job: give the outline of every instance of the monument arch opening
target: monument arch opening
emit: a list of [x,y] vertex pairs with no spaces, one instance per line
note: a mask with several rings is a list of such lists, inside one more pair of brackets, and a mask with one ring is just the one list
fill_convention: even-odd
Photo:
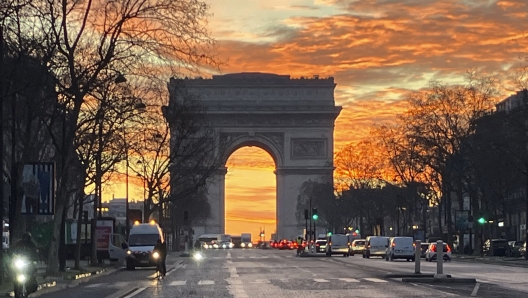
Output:
[[[335,121],[342,108],[335,105],[334,96],[335,85],[333,78],[320,78],[320,77],[292,79],[289,75],[281,75],[261,73],[234,73],[236,74],[216,75],[209,79],[198,78],[171,79],[168,90],[171,94],[180,92],[183,87],[187,93],[194,95],[206,109],[206,118],[215,132],[217,153],[224,165],[231,154],[241,147],[257,146],[269,153],[275,162],[276,188],[276,232],[278,238],[292,239],[301,234],[304,227],[304,220],[297,217],[297,198],[304,182],[310,181],[333,182],[333,134]],[[193,223],[194,234],[217,233],[225,233],[225,182],[227,170],[224,166],[219,168],[207,184],[207,195],[211,210],[211,217],[205,222],[198,224]],[[171,95],[169,106],[177,97]]]
[[254,241],[259,240],[260,231],[264,231],[266,240],[269,240],[271,236],[275,231],[276,223],[276,180],[275,171],[276,167],[272,157],[269,153],[262,149],[254,146],[255,147],[242,147],[236,150],[228,159],[226,165],[227,171],[225,183],[225,217],[226,233],[233,235],[241,235],[241,233],[251,233]]

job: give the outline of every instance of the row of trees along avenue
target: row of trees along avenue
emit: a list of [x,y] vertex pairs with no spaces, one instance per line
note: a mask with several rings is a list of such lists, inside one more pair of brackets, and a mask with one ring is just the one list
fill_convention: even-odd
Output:
[[[375,126],[369,139],[349,144],[336,153],[334,185],[311,181],[304,186],[298,199],[298,210],[306,209],[307,203],[312,199],[312,206],[318,207],[320,213],[319,226],[335,232],[341,232],[349,227],[357,227],[365,235],[376,233],[386,234],[384,221],[395,223],[396,235],[412,235],[410,227],[417,223],[424,229],[431,218],[431,209],[436,209],[438,231],[442,231],[442,224],[448,228],[443,236],[452,246],[454,234],[468,232],[455,230],[453,210],[470,210],[474,218],[503,219],[516,215],[527,208],[528,197],[516,195],[528,187],[528,158],[527,145],[528,92],[523,88],[521,102],[513,112],[496,111],[495,106],[508,91],[524,87],[521,73],[526,73],[522,67],[515,75],[507,75],[508,86],[514,86],[505,92],[504,85],[499,83],[500,75],[477,76],[475,72],[468,72],[463,84],[451,84],[435,81],[422,90],[409,93],[406,99],[407,107],[394,122]],[[487,239],[489,234],[483,235],[484,227],[475,222],[475,249],[480,252],[482,239]],[[464,206],[465,197],[469,202],[469,206]]]
[[[211,152],[204,139],[210,140],[211,136],[201,116],[203,112],[194,99],[181,93],[180,105],[170,105],[162,111],[161,106],[167,106],[168,92],[166,85],[169,77],[190,74],[202,67],[218,68],[218,64],[211,53],[214,43],[206,29],[206,20],[209,15],[207,3],[197,0],[156,0],[76,1],[6,0],[0,3],[0,71],[3,135],[9,135],[6,144],[2,143],[4,168],[3,173],[12,188],[9,205],[12,238],[16,240],[25,229],[25,217],[20,217],[21,203],[16,191],[21,191],[20,176],[24,163],[39,161],[56,162],[56,195],[53,229],[48,246],[48,273],[54,273],[61,269],[58,259],[61,227],[68,209],[73,208],[77,217],[81,216],[83,203],[88,197],[85,190],[100,197],[104,183],[116,177],[123,177],[124,168],[128,168],[144,182],[147,192],[145,203],[145,218],[161,207],[179,212],[177,207],[190,204],[186,200],[197,196],[207,177],[215,166],[214,161],[203,157]],[[181,189],[170,189],[171,180],[186,181]],[[198,216],[208,216],[206,207]],[[174,149],[169,151],[169,140]],[[169,137],[169,128],[175,129]]]

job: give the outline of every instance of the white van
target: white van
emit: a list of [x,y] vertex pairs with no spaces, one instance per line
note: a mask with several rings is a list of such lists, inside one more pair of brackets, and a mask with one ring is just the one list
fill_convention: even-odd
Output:
[[158,224],[151,222],[152,223],[134,224],[130,230],[128,242],[129,247],[127,253],[127,260],[126,262],[127,270],[132,270],[136,267],[151,267],[156,266],[156,261],[152,257],[153,250],[159,238],[164,244],[164,239],[162,231]]
[[386,261],[397,259],[405,259],[408,261],[412,260],[413,262],[415,259],[415,252],[414,241],[412,237],[394,237],[390,239],[387,249],[386,247],[386,255],[385,257]]
[[331,256],[333,254],[343,254],[344,258],[350,256],[350,247],[349,238],[347,235],[341,234],[335,234],[333,235],[328,237],[327,243],[325,248],[327,256]]
[[386,249],[389,242],[389,237],[381,236],[367,236],[366,238],[365,249],[363,252],[363,258],[369,258],[372,256],[378,256],[384,258],[386,253]]

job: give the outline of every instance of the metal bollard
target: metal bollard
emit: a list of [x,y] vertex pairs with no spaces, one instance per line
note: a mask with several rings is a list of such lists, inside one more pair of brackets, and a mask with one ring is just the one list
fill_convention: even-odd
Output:
[[439,275],[443,275],[443,258],[444,254],[443,250],[443,241],[438,239],[436,247],[437,253],[437,274]]
[[420,240],[416,240],[415,243],[415,273],[418,274],[420,273],[420,269],[421,265],[420,266],[421,258],[421,242]]

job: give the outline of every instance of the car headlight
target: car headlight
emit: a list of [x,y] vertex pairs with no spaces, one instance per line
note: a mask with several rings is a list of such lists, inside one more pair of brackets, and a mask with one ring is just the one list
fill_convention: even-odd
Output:
[[26,281],[26,276],[22,274],[21,274],[17,276],[17,281],[20,283],[22,283]]
[[131,255],[133,253],[129,250],[127,250],[127,255]]
[[229,243],[229,248],[233,248],[234,244],[233,243]]
[[200,252],[196,252],[194,255],[194,259],[197,260],[201,260],[203,257],[201,253]]
[[158,252],[154,252],[152,255],[152,256],[154,259],[158,259],[159,257],[159,253]]
[[219,247],[218,244],[214,244],[213,246],[214,248],[218,248]]
[[252,247],[252,243],[248,243],[248,247],[251,248]]
[[228,247],[224,244],[222,246],[222,248],[226,249],[224,248]]
[[243,249],[245,247],[245,243],[242,243],[241,246]]

